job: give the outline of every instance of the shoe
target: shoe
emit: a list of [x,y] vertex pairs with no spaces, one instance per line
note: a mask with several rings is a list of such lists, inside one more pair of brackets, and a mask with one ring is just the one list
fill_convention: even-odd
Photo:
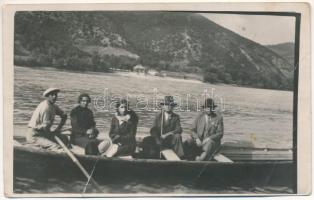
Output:
[[200,156],[196,156],[195,161],[202,161],[201,157]]

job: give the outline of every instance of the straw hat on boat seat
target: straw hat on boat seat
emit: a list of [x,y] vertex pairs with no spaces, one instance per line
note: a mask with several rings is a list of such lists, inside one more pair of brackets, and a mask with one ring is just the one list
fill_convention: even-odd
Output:
[[104,139],[98,146],[98,149],[99,153],[103,156],[109,157],[113,157],[117,152],[118,148],[118,145],[117,144],[113,144],[110,138],[106,138],[108,139]]

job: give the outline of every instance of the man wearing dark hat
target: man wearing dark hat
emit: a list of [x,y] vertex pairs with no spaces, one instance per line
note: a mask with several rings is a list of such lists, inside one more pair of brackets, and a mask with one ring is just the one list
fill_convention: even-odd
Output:
[[168,148],[173,149],[179,158],[182,158],[184,155],[182,139],[181,135],[182,131],[179,115],[173,112],[173,108],[177,105],[174,101],[174,98],[171,96],[166,96],[164,100],[165,101],[161,103],[162,107],[161,113],[158,114],[155,119],[153,126],[150,131],[151,136],[155,139],[156,143],[162,148]]
[[71,138],[71,142],[81,147],[85,148],[87,144],[95,140],[99,132],[96,128],[96,122],[95,122],[93,113],[88,107],[89,103],[91,102],[91,98],[90,97],[87,93],[84,93],[79,95],[78,100],[78,106],[77,106],[70,112],[72,131]]
[[223,117],[215,111],[216,106],[212,98],[208,98],[205,100],[204,111],[197,117],[192,126],[192,133],[188,139],[184,143],[184,147],[186,158],[189,160],[203,161],[204,160],[210,160],[215,152],[217,151],[220,146],[221,140],[223,136],[224,130],[223,121]]
[[[61,134],[61,129],[65,123],[68,116],[55,104],[57,100],[58,94],[61,90],[57,88],[49,88],[42,94],[46,99],[39,104],[35,110],[28,125],[29,129],[26,136],[27,142],[31,143],[35,143],[40,146],[47,149],[51,149],[58,148],[59,146],[53,136],[58,136],[64,143],[69,144],[67,137]],[[60,116],[61,120],[57,127],[53,131],[51,129],[56,115]]]

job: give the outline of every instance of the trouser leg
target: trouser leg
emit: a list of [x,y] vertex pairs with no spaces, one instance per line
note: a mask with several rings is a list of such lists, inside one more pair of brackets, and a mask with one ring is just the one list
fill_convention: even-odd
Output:
[[182,158],[184,156],[184,152],[182,138],[180,134],[174,134],[172,138],[172,149],[174,150],[178,157]]
[[128,145],[123,145],[119,146],[117,151],[116,156],[122,156],[133,155],[135,151],[136,146],[132,144]]
[[26,139],[27,143],[34,143],[35,141],[35,136],[34,138],[35,132],[35,130],[31,128],[29,128],[26,133]]
[[148,136],[143,139],[142,147],[143,149],[143,157],[149,159],[159,159],[160,157],[160,150],[161,146],[156,143],[156,138],[152,136]]
[[214,151],[215,153],[215,148],[216,146],[214,141],[212,140],[208,140],[204,145],[203,143],[202,149],[203,151],[200,156],[200,160],[210,160],[213,155]]
[[199,155],[200,153],[200,148],[198,147],[197,146],[193,138],[191,136],[187,138],[183,144],[185,158],[188,160],[195,160],[195,157]]
[[[31,128],[27,131],[26,138],[27,142],[35,145],[45,149],[54,150],[59,149],[60,147],[54,137],[54,135],[49,133],[37,131],[37,130]],[[66,142],[67,138],[64,138],[67,136],[59,136],[62,141],[67,144]]]
[[60,146],[55,142],[50,140],[50,139],[43,137],[34,137],[35,141],[34,143],[37,145],[38,145],[42,148],[52,150],[56,150],[60,148]]
[[64,135],[60,133],[59,133],[54,136],[52,136],[52,141],[56,142],[57,143],[56,139],[55,138],[56,135],[66,146],[68,146],[70,145],[70,141],[68,137],[69,136]]
[[77,145],[83,148],[85,148],[87,144],[93,141],[94,140],[92,140],[85,136],[74,136],[76,137],[72,137],[72,144]]

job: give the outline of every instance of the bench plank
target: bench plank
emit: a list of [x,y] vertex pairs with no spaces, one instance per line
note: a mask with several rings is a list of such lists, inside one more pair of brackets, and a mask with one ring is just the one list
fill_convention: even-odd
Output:
[[166,149],[162,151],[161,152],[162,156],[163,155],[166,160],[179,161],[180,159],[172,149]]
[[222,154],[220,153],[218,153],[214,155],[214,160],[218,161],[218,162],[233,163],[233,161]]

